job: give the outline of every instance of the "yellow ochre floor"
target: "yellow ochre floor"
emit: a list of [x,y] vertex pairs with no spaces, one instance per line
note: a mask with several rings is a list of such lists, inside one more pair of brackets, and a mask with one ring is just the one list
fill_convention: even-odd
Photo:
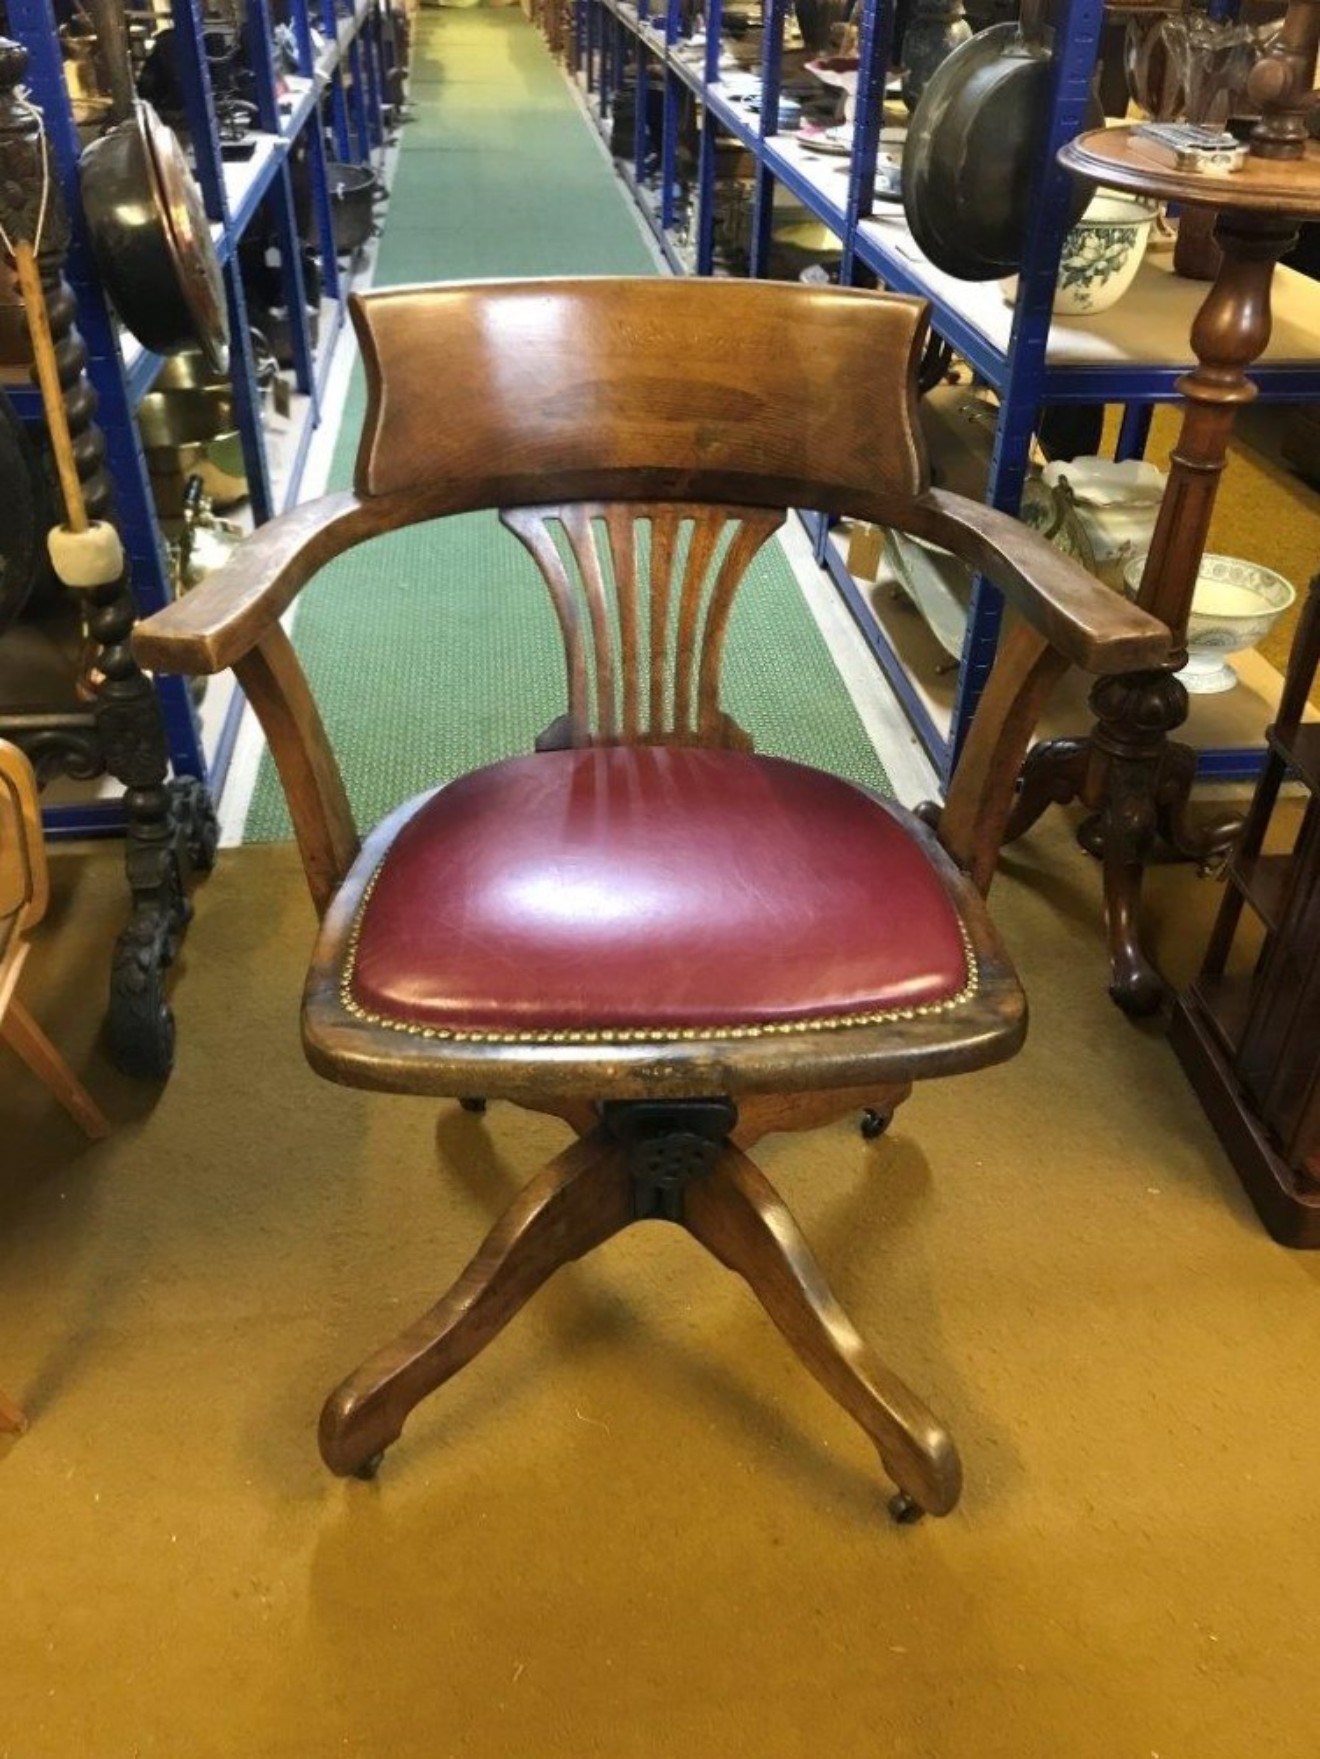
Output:
[[[0,1753],[17,1759],[248,1756],[854,1756],[873,1759],[1315,1759],[1320,1708],[1313,1644],[1320,1550],[1312,1493],[1320,1432],[1316,1384],[1318,1256],[1285,1252],[1264,1236],[1161,1036],[1125,1021],[1105,998],[1095,872],[1057,817],[1011,853],[994,900],[1033,1000],[1027,1050],[1006,1068],[923,1088],[874,1146],[848,1127],[766,1141],[760,1150],[863,1332],[952,1425],[966,1460],[965,1500],[949,1520],[895,1529],[868,1444],[804,1374],[747,1292],[676,1230],[640,1227],[554,1280],[496,1344],[416,1414],[373,1485],[333,1480],[318,1463],[314,1420],[329,1386],[445,1288],[517,1185],[565,1139],[560,1126],[499,1106],[479,1120],[453,1106],[352,1093],[319,1082],[301,1060],[296,1010],[313,923],[291,848],[230,850],[200,889],[177,980],[179,1067],[160,1095],[115,1076],[95,1047],[100,1001],[87,987],[123,914],[118,850],[56,857],[57,901],[27,993],[121,1127],[106,1144],[86,1148],[21,1069],[0,1066],[0,1382],[30,1410],[29,1434],[1,1445]],[[1171,973],[1187,975],[1218,891],[1183,867],[1154,874],[1155,928]]]

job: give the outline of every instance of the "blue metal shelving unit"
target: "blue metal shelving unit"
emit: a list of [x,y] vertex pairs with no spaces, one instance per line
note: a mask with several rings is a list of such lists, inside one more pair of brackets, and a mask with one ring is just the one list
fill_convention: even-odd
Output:
[[[604,131],[620,87],[637,70],[638,120],[633,160],[619,167],[670,266],[679,272],[712,273],[712,203],[716,141],[721,133],[742,143],[757,165],[749,272],[766,273],[774,188],[780,184],[839,238],[844,282],[880,285],[929,300],[933,327],[999,397],[1000,412],[986,498],[1006,512],[1017,513],[1041,408],[1053,404],[1125,405],[1118,455],[1141,454],[1153,404],[1177,400],[1177,381],[1192,363],[1190,344],[1181,358],[1138,363],[1061,358],[1051,347],[1051,310],[1071,182],[1055,161],[1058,148],[1080,130],[1098,50],[1103,0],[1061,0],[1055,35],[1055,67],[1031,205],[1033,217],[1007,337],[985,321],[984,290],[943,276],[924,259],[904,227],[873,219],[874,177],[891,52],[892,0],[860,0],[859,67],[853,148],[846,179],[832,178],[777,129],[783,31],[789,0],[765,0],[759,115],[735,102],[720,75],[722,0],[707,0],[705,51],[683,38],[679,9],[654,12],[645,0],[578,0],[577,55],[588,102]],[[802,515],[815,547],[932,759],[947,777],[993,661],[1001,617],[998,595],[983,582],[974,591],[951,723],[942,726],[881,627],[822,521],[806,509]],[[1287,401],[1320,396],[1320,362],[1265,360],[1251,374],[1263,400]],[[700,122],[693,217],[677,191],[677,130],[668,123],[678,92],[696,100]],[[1201,753],[1201,773],[1223,778],[1254,775],[1261,757],[1256,750],[1212,750]],[[657,156],[651,149],[642,98],[648,78],[663,82],[666,122]],[[1189,283],[1170,296],[1186,306],[1185,336],[1204,291]]]
[[[275,68],[270,0],[248,0],[243,54],[252,75],[257,115],[256,150],[245,160],[224,159],[204,44],[201,0],[172,0],[180,79],[198,177],[223,269],[231,331],[231,373],[253,518],[260,524],[295,502],[336,338],[343,321],[347,288],[334,251],[325,130],[331,130],[339,158],[361,164],[379,153],[384,140],[382,105],[385,74],[378,0],[358,0],[349,11],[330,0],[290,0],[290,17],[300,62],[299,74],[283,82]],[[99,280],[82,218],[78,179],[79,142],[67,92],[52,0],[8,0],[9,29],[28,48],[31,92],[45,119],[52,159],[69,211],[73,236],[65,272],[79,302],[78,324],[89,351],[88,371],[99,398],[98,411],[138,608],[146,615],[169,601],[169,568],[133,412],[154,381],[162,361],[121,334]],[[263,210],[272,216],[291,331],[294,387],[306,398],[282,485],[273,483],[239,261],[239,241]],[[234,698],[214,752],[203,751],[200,722],[185,680],[163,676],[156,681],[175,776],[196,778],[219,793],[232,749],[242,700]],[[309,325],[291,167],[294,144],[307,137],[312,208],[323,268],[322,322],[315,347]],[[116,801],[47,809],[46,827],[55,836],[113,835],[122,828],[123,811]],[[6,384],[6,391],[23,418],[41,420],[40,396],[29,386]]]

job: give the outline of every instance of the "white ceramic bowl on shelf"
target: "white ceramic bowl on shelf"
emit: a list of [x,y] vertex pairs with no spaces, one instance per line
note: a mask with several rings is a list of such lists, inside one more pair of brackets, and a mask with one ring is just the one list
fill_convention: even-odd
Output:
[[[1145,253],[1159,207],[1154,201],[1104,190],[1096,195],[1064,241],[1052,310],[1059,316],[1090,316],[1111,308],[1131,286]],[[1000,283],[1009,304],[1016,300],[1017,282],[1015,275]]]
[[1104,190],[1094,198],[1064,241],[1053,308],[1056,313],[1067,315],[1089,315],[1112,307],[1130,287],[1140,266],[1158,209],[1157,202]]
[[[1178,674],[1189,693],[1212,694],[1234,689],[1238,679],[1226,656],[1248,650],[1264,639],[1297,597],[1293,586],[1278,573],[1253,563],[1224,555],[1206,554],[1202,559],[1194,591],[1187,635],[1188,661]],[[1123,575],[1127,595],[1136,597],[1145,563],[1145,553],[1133,557]]]

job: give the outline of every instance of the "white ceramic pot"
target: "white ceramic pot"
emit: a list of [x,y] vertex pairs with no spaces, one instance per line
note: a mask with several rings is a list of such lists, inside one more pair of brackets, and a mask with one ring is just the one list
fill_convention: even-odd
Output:
[[[1064,241],[1052,309],[1056,315],[1089,316],[1109,309],[1127,292],[1139,269],[1158,211],[1158,204],[1138,197],[1103,191],[1097,194]],[[1012,305],[1018,293],[1016,275],[1000,282],[1006,301]]]
[[1158,204],[1137,197],[1102,191],[1094,198],[1064,242],[1053,309],[1057,313],[1067,315],[1090,315],[1110,308],[1127,291],[1138,271],[1158,209]]
[[[1263,640],[1296,598],[1294,587],[1276,572],[1244,560],[1207,553],[1202,559],[1193,596],[1187,636],[1189,660],[1178,674],[1190,694],[1214,694],[1234,688],[1239,679],[1227,660],[1228,654],[1249,650]],[[1124,573],[1124,583],[1129,596],[1136,596],[1145,562],[1145,555],[1134,556]]]
[[1139,460],[1116,461],[1098,456],[1080,456],[1070,460],[1049,462],[1041,473],[1046,484],[1069,499],[1089,541],[1098,574],[1114,587],[1122,586],[1124,569],[1133,554],[1149,548],[1167,480],[1165,474],[1151,463]]

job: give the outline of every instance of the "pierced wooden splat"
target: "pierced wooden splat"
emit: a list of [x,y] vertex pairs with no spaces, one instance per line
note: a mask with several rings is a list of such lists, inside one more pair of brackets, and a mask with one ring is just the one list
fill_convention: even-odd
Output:
[[542,743],[569,745],[663,743],[750,748],[750,739],[723,710],[720,691],[723,648],[734,597],[754,557],[785,519],[782,510],[694,504],[583,503],[503,510],[499,517],[531,553],[550,591],[565,648],[569,703],[567,713]]

